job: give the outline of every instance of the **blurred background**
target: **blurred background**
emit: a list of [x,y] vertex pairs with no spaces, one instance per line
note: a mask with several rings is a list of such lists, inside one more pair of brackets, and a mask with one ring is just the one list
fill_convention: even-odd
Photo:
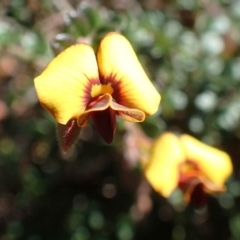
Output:
[[[240,240],[240,235],[240,60],[240,0],[138,0],[106,0],[100,1],[58,0],[1,0],[0,5],[0,240],[13,240],[17,239],[30,240],[109,240],[170,240]],[[89,125],[82,131],[80,139],[70,154],[62,156],[56,137],[56,122],[40,105],[36,96],[33,80],[56,54],[82,38],[88,41],[95,47],[104,34],[110,31],[119,31],[129,39],[148,75],[162,95],[160,111],[139,125],[146,135],[153,139],[165,131],[170,130],[189,134],[206,143],[228,152],[233,161],[234,173],[227,183],[228,191],[218,196],[209,196],[207,209],[200,211],[184,204],[178,190],[169,199],[165,199],[152,190],[145,180],[138,163],[138,159],[126,137],[128,130],[120,119],[118,123],[118,128],[113,144],[107,145],[100,139],[93,125]]]

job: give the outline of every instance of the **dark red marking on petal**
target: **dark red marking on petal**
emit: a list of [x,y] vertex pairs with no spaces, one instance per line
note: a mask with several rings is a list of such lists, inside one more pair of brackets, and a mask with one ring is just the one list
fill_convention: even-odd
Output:
[[83,98],[80,100],[83,101],[83,102],[86,107],[91,100],[92,99],[91,94],[91,90],[93,85],[99,85],[101,84],[99,78],[95,78],[97,79],[89,79],[88,83],[85,85],[84,92],[85,93]]
[[116,116],[115,111],[108,107],[108,108],[102,111],[95,111],[90,113],[91,116],[93,120],[100,135],[106,143],[110,144],[112,142],[116,127]]
[[[101,84],[106,84],[116,82],[116,83],[119,81],[116,81],[116,78],[117,74],[113,73],[109,74],[111,75],[105,76],[103,74],[99,73],[100,79]],[[117,79],[119,80],[121,79]]]
[[121,93],[120,89],[121,89],[122,80],[116,78],[116,74],[113,73],[107,76],[101,75],[101,73],[99,73],[100,79],[101,84],[106,84],[111,83],[111,88],[112,86],[113,90],[112,96],[115,101],[119,103],[121,103]]
[[81,130],[82,129],[78,127],[76,120],[69,120],[67,124],[66,125],[60,124],[58,124],[57,131],[57,135],[59,143],[61,150],[66,154],[70,147],[71,148],[78,139]]
[[[102,76],[99,74],[100,77],[95,79],[89,79],[88,83],[85,85],[84,90],[84,96],[81,100],[85,104],[83,105],[88,106],[91,101],[93,100],[91,94],[92,87],[95,85],[106,85],[110,83],[113,90],[112,96],[115,101],[119,103],[121,103],[121,95],[120,91],[121,87],[121,80],[120,78],[117,82],[116,79],[116,74],[112,74],[106,77]],[[97,97],[99,97],[98,95]]]

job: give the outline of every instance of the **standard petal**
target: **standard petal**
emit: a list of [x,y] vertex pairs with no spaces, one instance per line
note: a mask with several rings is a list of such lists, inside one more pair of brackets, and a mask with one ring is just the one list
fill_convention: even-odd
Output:
[[160,95],[154,87],[144,71],[132,47],[126,38],[121,35],[117,33],[108,33],[103,39],[100,43],[97,52],[97,58],[102,85],[111,82],[114,89],[113,98],[120,104],[129,108],[138,109],[142,111],[147,115],[151,115],[157,111],[160,100]]
[[92,93],[90,92],[92,84],[99,84],[98,73],[98,68],[93,48],[85,44],[77,44],[68,48],[53,59],[44,71],[34,80],[36,89],[41,105],[48,110],[59,123],[66,124],[71,119],[75,119],[84,111]]
[[169,197],[174,189],[178,187],[179,173],[179,165],[185,160],[185,156],[179,143],[180,142],[179,137],[172,133],[165,133],[159,138],[155,141],[152,149],[152,153],[149,162],[144,169],[144,173],[147,179],[154,189],[158,192],[165,197]]
[[207,145],[188,135],[184,134],[181,137],[181,142],[184,147],[186,154],[187,159],[196,163],[201,171],[211,182],[217,185],[223,185],[226,180],[231,174],[233,169],[232,165],[231,160],[228,154],[220,150]]

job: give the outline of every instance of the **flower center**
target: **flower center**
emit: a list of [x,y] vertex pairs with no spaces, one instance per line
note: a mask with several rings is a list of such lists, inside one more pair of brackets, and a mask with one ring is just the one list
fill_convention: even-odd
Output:
[[185,201],[188,203],[190,202],[194,207],[200,208],[206,205],[206,194],[204,190],[204,185],[201,181],[204,177],[200,171],[199,170],[196,164],[190,161],[187,161],[179,165],[179,172],[180,176],[179,177],[179,181],[178,185],[179,187],[183,192]]
[[189,161],[187,161],[179,165],[179,180],[178,184],[179,188],[183,191],[185,200],[186,202],[190,202],[194,207],[200,208],[206,205],[206,194],[208,193],[212,194],[224,192],[225,188],[222,186],[217,185],[208,180],[204,174],[198,167],[196,163]]
[[112,95],[114,91],[112,87],[111,83],[106,83],[108,84],[94,84],[91,89],[91,97],[94,98],[101,95],[108,93],[111,95]]
[[179,169],[180,175],[183,175],[190,172],[194,172],[198,171],[198,167],[194,162],[190,161],[185,161],[184,163],[180,164]]

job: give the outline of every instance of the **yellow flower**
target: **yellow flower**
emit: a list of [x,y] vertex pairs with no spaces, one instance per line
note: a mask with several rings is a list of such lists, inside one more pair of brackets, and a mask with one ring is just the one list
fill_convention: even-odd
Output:
[[140,122],[144,121],[145,117],[153,114],[157,111],[160,100],[160,96],[145,73],[136,56],[128,40],[120,34],[114,32],[106,35],[102,40],[99,45],[95,55],[93,48],[86,44],[81,43],[71,46],[54,58],[40,76],[36,77],[34,81],[38,97],[41,105],[51,113],[58,123],[65,126],[65,136],[70,139],[67,135],[72,132],[71,129],[76,129],[76,126],[81,128],[87,125],[90,116],[92,118],[102,138],[108,143],[112,142],[115,129],[117,115],[130,122]]
[[144,167],[144,173],[147,179],[156,191],[166,198],[170,196],[173,191],[178,187],[183,191],[185,200],[186,202],[190,202],[197,207],[201,207],[205,205],[206,201],[206,193],[219,193],[225,191],[224,183],[231,174],[232,172],[232,165],[231,160],[228,154],[222,151],[207,145],[188,135],[184,134],[180,136],[167,132],[158,138],[153,145],[150,160]]

